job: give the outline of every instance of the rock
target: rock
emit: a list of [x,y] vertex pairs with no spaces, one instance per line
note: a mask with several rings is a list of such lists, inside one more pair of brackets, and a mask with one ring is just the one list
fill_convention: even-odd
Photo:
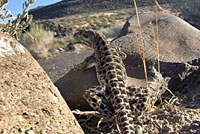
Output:
[[[200,31],[183,20],[176,16],[160,12],[158,15],[158,24],[156,24],[156,15],[153,11],[139,14],[142,31],[144,42],[144,49],[148,72],[150,72],[151,66],[149,66],[157,62],[157,50],[154,38],[154,31],[156,34],[156,28],[158,25],[158,41],[159,47],[160,67],[163,77],[175,78],[179,75],[186,71],[185,62],[191,62],[196,59],[199,63],[200,53]],[[136,15],[127,20],[127,21],[123,28],[118,37],[111,42],[111,45],[117,45],[123,51],[129,55],[134,56],[138,59],[141,59],[141,56],[139,55],[136,38],[136,36],[140,43],[140,48],[142,52],[142,50],[140,38],[140,34]],[[177,81],[170,81],[169,88],[171,89],[175,89],[175,85],[177,85],[180,83]]]
[[[165,62],[181,63],[194,60],[200,58],[200,31],[183,20],[178,17],[169,14],[163,13],[158,13],[158,40],[160,55],[160,61]],[[136,33],[138,41],[140,38],[136,14],[128,20],[124,26],[120,34],[117,38],[113,40],[111,44],[119,46],[125,52],[130,55],[139,55],[137,45],[135,34]],[[156,34],[156,14],[153,12],[143,13],[139,14],[142,31],[143,35],[144,43],[144,48],[145,56],[147,60],[157,60],[156,45],[154,39],[154,31]],[[140,47],[142,50],[141,46]]]
[[77,108],[81,110],[87,110],[89,107],[88,103],[87,103],[83,97],[83,94],[84,90],[88,88],[98,84],[96,77],[95,69],[93,68],[89,70],[83,71],[76,71],[72,70],[69,72],[63,77],[57,81],[56,80],[55,84],[58,88],[62,95],[68,103],[69,107],[72,109],[77,109]]
[[60,133],[83,134],[83,132],[75,118],[57,89],[40,66],[34,59],[26,49],[14,39],[0,32],[0,133],[25,133],[29,134],[40,133],[53,133],[51,134]]

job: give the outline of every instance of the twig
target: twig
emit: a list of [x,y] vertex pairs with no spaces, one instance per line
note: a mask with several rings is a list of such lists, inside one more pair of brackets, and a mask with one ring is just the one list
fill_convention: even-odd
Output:
[[152,123],[156,126],[157,126],[161,129],[162,129],[161,125],[156,121],[152,121]]
[[84,121],[81,125],[82,126],[86,124],[92,117],[91,115],[90,117],[89,117],[85,120]]
[[[158,60],[157,58],[158,64],[158,72],[160,73],[160,59],[159,50],[158,37],[158,16],[157,3],[155,7],[156,9],[156,35],[157,39],[156,37],[156,44],[157,54]],[[159,83],[160,81],[160,75],[158,77]],[[154,1],[157,2],[157,0]]]
[[134,0],[134,3],[137,17],[138,25],[140,33],[140,37],[141,41],[143,56],[142,58],[143,62],[145,75],[146,84],[147,90],[149,86],[148,83],[148,79],[146,65],[145,59],[144,48],[144,43],[143,38],[142,31],[139,18],[137,7],[136,0]]
[[112,118],[102,118],[102,117],[99,112],[95,111],[81,111],[77,109],[75,110],[73,110],[72,113],[79,115],[89,116],[94,117],[101,118],[102,119],[100,123],[103,122],[110,122],[114,119]]
[[171,91],[171,90],[164,86],[162,87],[167,90],[173,97],[175,96]]
[[98,121],[97,126],[98,129],[100,125],[104,118],[102,118]]
[[170,105],[171,104],[172,104],[179,99],[177,98],[179,97],[174,96],[169,100]]
[[119,133],[120,134],[121,134],[121,131],[118,124],[119,124],[117,120],[116,114],[114,117],[115,119],[117,129]]
[[133,30],[135,38],[136,38],[136,41],[139,54],[141,57],[142,59],[142,55],[139,43],[135,30]]
[[158,8],[163,11],[167,13],[169,13],[171,12],[167,10],[162,8],[158,2],[156,1],[158,0],[155,0],[155,3]]
[[101,118],[101,116],[99,112],[95,111],[81,111],[77,109],[76,109],[72,111],[72,113],[80,115],[91,116],[97,117]]
[[23,30],[31,39],[33,41],[37,41],[30,33],[25,30]]

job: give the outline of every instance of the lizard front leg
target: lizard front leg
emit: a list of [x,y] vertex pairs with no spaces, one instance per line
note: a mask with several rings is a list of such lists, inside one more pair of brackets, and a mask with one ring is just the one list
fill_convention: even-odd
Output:
[[84,71],[93,67],[96,65],[96,59],[94,55],[94,52],[92,55],[88,57],[81,63],[74,66],[74,70],[79,71]]

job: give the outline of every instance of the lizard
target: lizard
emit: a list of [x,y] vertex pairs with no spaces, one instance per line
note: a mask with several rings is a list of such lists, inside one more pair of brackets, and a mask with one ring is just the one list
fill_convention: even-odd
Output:
[[86,90],[84,94],[84,97],[88,102],[92,108],[100,112],[104,118],[108,118],[112,117],[112,113],[106,105],[105,102],[110,101],[115,111],[117,111],[117,123],[119,127],[122,134],[135,134],[137,131],[134,123],[134,119],[140,116],[147,110],[149,102],[149,93],[147,88],[141,87],[137,88],[128,86],[127,80],[127,76],[125,66],[123,60],[126,54],[122,52],[118,49],[110,45],[106,40],[105,36],[99,32],[92,30],[80,30],[74,34],[74,38],[78,40],[82,43],[94,49],[94,54],[91,59],[96,61],[95,65],[96,69],[97,78],[99,82],[100,86],[95,86]]

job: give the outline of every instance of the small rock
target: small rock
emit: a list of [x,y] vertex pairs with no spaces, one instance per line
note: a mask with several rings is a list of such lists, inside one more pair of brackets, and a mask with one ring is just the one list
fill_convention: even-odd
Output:
[[141,126],[140,125],[136,125],[134,126],[135,130],[135,134],[142,134],[143,132],[143,130]]

